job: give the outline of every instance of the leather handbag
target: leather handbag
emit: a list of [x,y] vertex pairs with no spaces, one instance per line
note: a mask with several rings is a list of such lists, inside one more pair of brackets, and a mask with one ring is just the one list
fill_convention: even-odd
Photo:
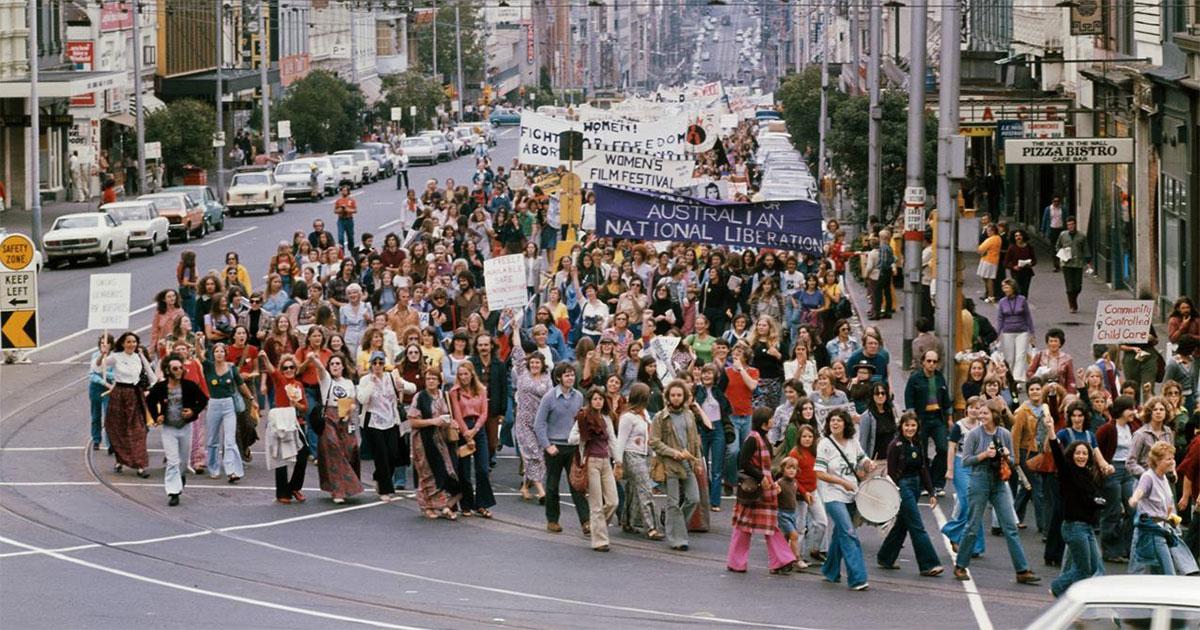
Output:
[[579,448],[572,457],[568,478],[571,489],[581,493],[587,493],[588,487],[587,456],[583,454],[582,448]]
[[737,482],[735,488],[736,502],[744,506],[749,506],[762,500],[762,488],[759,481],[742,472],[738,472],[737,477]]
[[1051,474],[1056,472],[1056,465],[1054,459],[1047,451],[1042,451],[1028,458],[1025,463],[1025,467],[1032,472]]

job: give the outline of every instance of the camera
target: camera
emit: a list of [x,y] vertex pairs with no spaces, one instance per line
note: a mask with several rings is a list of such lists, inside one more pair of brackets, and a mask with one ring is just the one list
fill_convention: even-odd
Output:
[[1102,497],[1093,497],[1094,504],[1100,507],[1103,507],[1107,505],[1107,500]]

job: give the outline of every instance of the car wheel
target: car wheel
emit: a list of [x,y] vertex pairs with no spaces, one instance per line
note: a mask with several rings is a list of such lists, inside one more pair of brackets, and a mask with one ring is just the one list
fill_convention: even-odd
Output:
[[278,210],[281,213],[285,211],[286,207],[286,201],[285,199],[281,199],[279,203]]
[[107,247],[104,253],[100,258],[102,265],[106,267],[111,265],[113,261],[112,244],[111,246],[111,242]]
[[184,243],[190,242],[191,238],[191,233],[190,226],[185,225],[182,234],[181,238]]
[[223,231],[224,227],[224,215],[222,215],[221,219],[216,225],[215,230],[218,231]]
[[198,238],[203,238],[207,235],[208,231],[208,226],[207,222],[202,220],[200,224],[199,232],[198,234]]
[[160,246],[161,250],[164,252],[168,251],[169,247],[169,234],[164,236]]
[[128,239],[127,239],[124,250],[122,256],[122,260],[128,260],[131,256],[131,247]]

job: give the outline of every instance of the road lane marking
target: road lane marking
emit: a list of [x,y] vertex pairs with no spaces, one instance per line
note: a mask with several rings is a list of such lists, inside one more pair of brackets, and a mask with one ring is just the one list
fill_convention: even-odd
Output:
[[[63,361],[65,363],[72,363],[86,357],[90,357],[93,352],[95,352],[95,349],[88,349],[74,355]],[[151,325],[148,324],[131,331],[139,335],[150,329]]]
[[376,229],[381,230],[401,222],[401,219],[395,219],[378,226]]
[[215,239],[208,240],[195,246],[199,247],[205,247],[222,241],[231,238],[256,230],[259,226],[251,226]]
[[84,450],[85,446],[49,446],[45,447],[6,447],[0,448],[0,452],[29,452],[52,451]]
[[[974,575],[971,579],[959,582],[966,592],[970,606],[980,630],[993,630],[993,626],[975,582]],[[949,539],[941,533],[941,529],[946,525],[947,519],[940,506],[932,509],[938,528],[938,535],[941,539],[951,558],[956,558],[956,554],[953,549]]]
[[270,609],[323,619],[369,626],[402,630],[418,630],[418,627],[401,625],[302,608],[248,597],[220,592],[149,577],[136,574],[97,563],[74,558],[54,551],[19,542],[5,537],[0,537],[0,542],[48,556],[61,561],[141,582],[194,594]]

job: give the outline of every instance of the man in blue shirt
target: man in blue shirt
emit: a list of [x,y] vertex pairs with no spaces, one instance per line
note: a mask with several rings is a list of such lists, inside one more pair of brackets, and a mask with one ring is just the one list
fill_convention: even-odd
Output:
[[[539,405],[533,424],[534,432],[540,447],[544,450],[547,470],[546,481],[545,511],[548,531],[558,534],[562,529],[558,522],[560,513],[559,489],[562,473],[569,469],[578,447],[574,444],[569,444],[570,434],[577,414],[584,404],[583,395],[574,388],[576,380],[576,369],[571,363],[563,362],[555,365],[551,377],[557,385],[544,395]],[[586,536],[590,534],[589,525],[590,514],[586,495],[570,487],[570,493],[580,522]]]

